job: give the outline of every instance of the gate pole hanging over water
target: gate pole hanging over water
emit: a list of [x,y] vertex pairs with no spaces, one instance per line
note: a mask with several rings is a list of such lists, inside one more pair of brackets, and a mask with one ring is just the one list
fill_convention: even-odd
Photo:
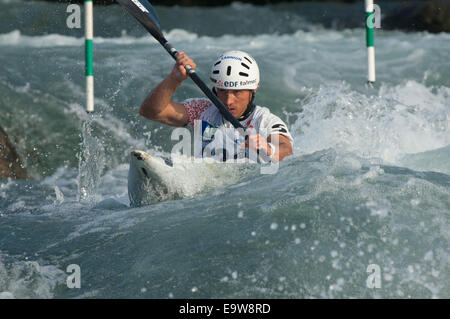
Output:
[[85,66],[86,88],[86,110],[89,114],[94,111],[94,87],[93,64],[93,0],[84,0],[85,8]]
[[375,59],[374,36],[374,7],[373,0],[365,0],[365,7],[366,15],[365,19],[366,33],[366,43],[368,55],[368,82],[374,83],[376,78],[375,73]]

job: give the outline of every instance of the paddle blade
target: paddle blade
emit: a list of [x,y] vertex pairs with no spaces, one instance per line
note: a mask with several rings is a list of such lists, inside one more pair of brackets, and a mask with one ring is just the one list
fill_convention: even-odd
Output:
[[152,35],[158,41],[163,44],[167,41],[162,34],[160,27],[159,20],[155,11],[151,5],[147,0],[116,0],[121,5],[139,21]]

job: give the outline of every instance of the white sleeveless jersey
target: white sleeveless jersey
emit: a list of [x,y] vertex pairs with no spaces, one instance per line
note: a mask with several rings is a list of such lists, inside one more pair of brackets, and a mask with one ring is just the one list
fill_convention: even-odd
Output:
[[[252,128],[255,130],[265,138],[272,134],[280,134],[287,137],[293,145],[293,139],[286,124],[277,116],[271,113],[267,107],[256,106],[253,112],[244,120],[240,122],[245,129]],[[191,99],[188,99],[182,102],[188,114],[188,124],[194,127],[194,120],[202,120],[217,128],[233,128],[232,124],[224,119],[217,108],[209,99],[203,98],[195,98]]]

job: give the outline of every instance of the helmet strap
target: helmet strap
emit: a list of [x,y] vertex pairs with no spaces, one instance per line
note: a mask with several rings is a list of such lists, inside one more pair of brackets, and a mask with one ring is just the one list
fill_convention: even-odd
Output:
[[252,92],[252,97],[246,109],[242,115],[237,119],[240,121],[242,121],[248,118],[248,117],[254,110],[256,106],[254,103],[255,93],[256,92]]

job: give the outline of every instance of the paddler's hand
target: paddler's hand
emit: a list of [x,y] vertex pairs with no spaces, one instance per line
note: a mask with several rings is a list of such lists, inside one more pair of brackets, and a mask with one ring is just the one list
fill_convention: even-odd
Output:
[[188,75],[188,73],[185,68],[186,65],[190,65],[192,69],[196,69],[196,65],[194,61],[190,58],[183,52],[179,52],[177,56],[176,62],[174,66],[170,75],[174,79],[178,82],[182,82],[187,79]]
[[271,147],[263,136],[257,133],[258,134],[253,134],[249,135],[245,142],[241,144],[241,147],[249,148],[251,150],[258,153],[263,152],[270,157],[271,156],[273,155],[273,151]]

